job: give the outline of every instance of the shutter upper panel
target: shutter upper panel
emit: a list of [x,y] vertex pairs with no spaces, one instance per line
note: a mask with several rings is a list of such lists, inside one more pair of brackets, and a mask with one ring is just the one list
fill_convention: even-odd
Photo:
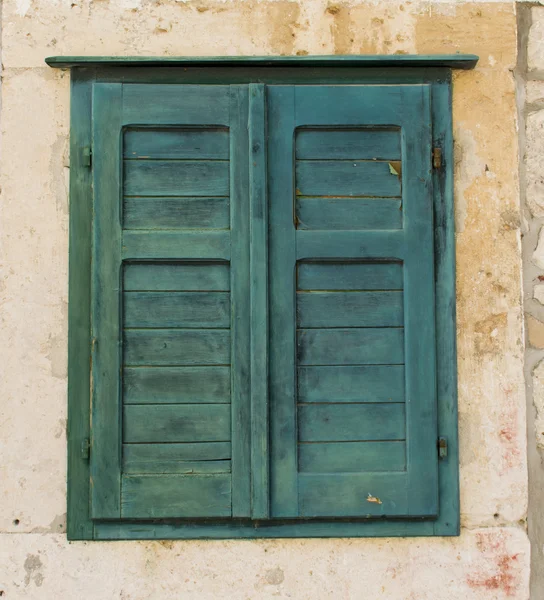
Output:
[[247,193],[247,90],[240,86],[94,84],[93,112],[94,211],[93,262],[93,383],[91,476],[93,518],[182,518],[248,516],[249,505],[248,422],[248,358],[249,354]]
[[270,295],[271,514],[275,517],[436,517],[438,504],[434,308],[433,237],[430,94],[428,86],[352,86],[271,86],[268,95],[270,128],[268,173],[270,185]]

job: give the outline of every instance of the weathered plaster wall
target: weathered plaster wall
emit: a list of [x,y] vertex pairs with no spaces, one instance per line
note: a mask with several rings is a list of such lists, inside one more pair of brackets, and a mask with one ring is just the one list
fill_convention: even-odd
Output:
[[[2,36],[3,69],[1,131],[0,222],[2,272],[0,320],[1,415],[0,422],[0,596],[8,599],[170,599],[362,598],[395,600],[528,599],[530,550],[526,529],[527,498],[523,320],[521,306],[521,268],[515,82],[513,72],[517,54],[515,6],[511,3],[383,2],[272,1],[78,0],[4,0]],[[434,53],[474,52],[482,56],[476,71],[455,73],[454,104],[456,155],[459,380],[462,516],[462,536],[448,539],[300,540],[217,542],[67,543],[65,537],[65,473],[66,375],[69,73],[45,68],[43,58],[52,54],[143,54],[166,55],[388,53]]]
[[527,339],[525,368],[527,385],[529,483],[529,505],[528,528],[532,546],[531,575],[531,592],[536,599],[544,588],[544,516],[542,500],[544,496],[544,285],[544,76],[544,8],[535,6],[522,6],[519,11],[519,49],[517,74],[518,86],[520,133],[520,151],[522,158],[520,165],[521,187],[524,293],[524,305],[526,313],[526,335]]

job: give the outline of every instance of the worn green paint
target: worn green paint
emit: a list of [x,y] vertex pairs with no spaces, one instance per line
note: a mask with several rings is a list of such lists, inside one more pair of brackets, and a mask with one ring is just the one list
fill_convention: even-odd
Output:
[[218,65],[235,66],[271,66],[283,67],[294,64],[297,68],[324,66],[331,64],[337,66],[352,66],[367,67],[377,65],[381,67],[409,66],[413,67],[440,66],[463,69],[473,69],[479,57],[469,54],[437,55],[398,55],[349,55],[288,57],[284,56],[220,57],[127,57],[55,56],[46,58],[46,63],[52,67],[61,68],[96,66],[114,66],[118,67],[141,66],[155,67],[184,65],[191,66],[214,66]]
[[121,449],[120,444],[121,426],[121,327],[120,316],[122,308],[120,284],[121,252],[120,176],[122,84],[106,83],[93,86],[93,145],[95,152],[93,171],[93,187],[94,193],[93,214],[92,279],[92,389],[91,440],[92,514],[94,518],[120,518]]
[[232,407],[231,418],[232,440],[232,517],[249,517],[251,512],[251,400],[250,373],[251,369],[250,326],[250,232],[249,221],[250,203],[248,195],[249,175],[249,99],[247,86],[232,85],[230,89],[230,157],[231,162],[230,183],[231,213],[231,259],[230,264],[231,284],[231,318],[232,338],[231,397]]
[[252,519],[264,519],[269,517],[269,421],[268,372],[269,366],[268,345],[268,220],[266,146],[267,129],[266,116],[266,92],[264,84],[250,84],[249,89],[249,170],[250,246],[250,311],[251,389],[251,515]]
[[[123,539],[147,538],[268,537],[299,536],[320,537],[333,535],[352,536],[395,535],[450,535],[458,533],[458,501],[455,386],[455,343],[454,313],[453,242],[451,157],[451,105],[449,77],[446,69],[429,69],[419,70],[408,67],[379,72],[373,69],[342,68],[341,73],[315,68],[311,74],[299,68],[288,67],[261,74],[249,67],[218,69],[189,69],[186,73],[176,68],[158,71],[132,67],[125,73],[118,69],[82,71],[81,76],[74,74],[73,87],[72,115],[80,115],[89,110],[89,101],[78,100],[76,83],[96,75],[106,80],[121,77],[142,83],[157,81],[182,82],[231,82],[253,77],[286,82],[295,78],[323,83],[348,80],[372,83],[432,82],[433,142],[443,147],[446,168],[433,174],[435,215],[441,218],[435,228],[435,241],[437,272],[437,306],[446,307],[446,312],[436,311],[437,344],[444,350],[443,355],[438,354],[438,388],[439,392],[438,421],[440,433],[449,437],[450,456],[439,464],[440,484],[440,517],[431,521],[375,521],[344,523],[302,521],[298,523],[275,521],[270,523],[235,519],[229,523],[210,522],[198,524],[185,521],[172,524],[114,523],[95,522],[94,528],[85,514],[85,495],[88,491],[85,462],[81,462],[78,445],[70,439],[71,484],[75,480],[78,497],[71,489],[71,498],[77,498],[79,505],[77,516],[69,524],[69,536],[73,539]],[[75,398],[72,381],[70,397],[70,414],[75,427],[84,432],[88,419],[88,403],[82,395]],[[76,179],[77,164],[72,158],[72,218],[78,215],[73,206],[73,197],[90,197],[88,189]],[[83,348],[71,358],[70,377],[85,377],[84,370],[89,363],[82,360]],[[70,326],[85,319],[86,296],[74,311],[70,306]],[[302,241],[301,257],[311,252],[322,240],[307,238]],[[81,252],[78,263],[78,281],[88,273],[88,261]],[[74,243],[72,243],[71,266],[71,281],[75,278]],[[89,225],[87,221],[79,226],[78,235]],[[357,234],[351,242],[354,248],[361,239]],[[374,239],[370,246],[378,248],[380,240]],[[187,244],[187,258],[195,260]],[[222,256],[213,258],[229,258],[231,254],[223,251]],[[69,514],[76,514],[73,504],[69,509]],[[178,258],[172,255],[164,258]]]

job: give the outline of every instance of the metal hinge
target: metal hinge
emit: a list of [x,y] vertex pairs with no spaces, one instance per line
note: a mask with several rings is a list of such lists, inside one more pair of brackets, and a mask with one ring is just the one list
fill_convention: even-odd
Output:
[[82,152],[83,158],[83,165],[87,167],[92,167],[92,148],[89,146],[83,148]]
[[432,158],[433,168],[438,169],[442,168],[442,149],[438,147],[434,147],[432,153]]
[[439,437],[441,438],[438,438],[438,454],[440,459],[443,459],[447,457],[448,453],[448,445],[447,438],[443,437]]
[[86,438],[82,441],[81,446],[81,458],[84,460],[89,460],[90,456],[90,442],[89,438]]

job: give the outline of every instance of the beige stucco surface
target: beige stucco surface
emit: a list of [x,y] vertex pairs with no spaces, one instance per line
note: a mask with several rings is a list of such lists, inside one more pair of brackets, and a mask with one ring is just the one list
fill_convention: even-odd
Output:
[[[511,3],[330,3],[320,0],[260,2],[195,2],[120,0],[4,0],[2,12],[2,52],[0,194],[0,339],[0,456],[0,589],[8,600],[22,598],[102,599],[245,598],[436,600],[528,599],[529,545],[526,533],[527,481],[518,170],[518,152],[514,68],[517,54],[515,6]],[[474,52],[482,56],[476,71],[455,73],[454,92],[459,375],[462,529],[460,538],[296,541],[66,543],[65,534],[67,277],[69,73],[47,68],[42,61],[49,54],[164,55],[391,53],[446,53]]]

